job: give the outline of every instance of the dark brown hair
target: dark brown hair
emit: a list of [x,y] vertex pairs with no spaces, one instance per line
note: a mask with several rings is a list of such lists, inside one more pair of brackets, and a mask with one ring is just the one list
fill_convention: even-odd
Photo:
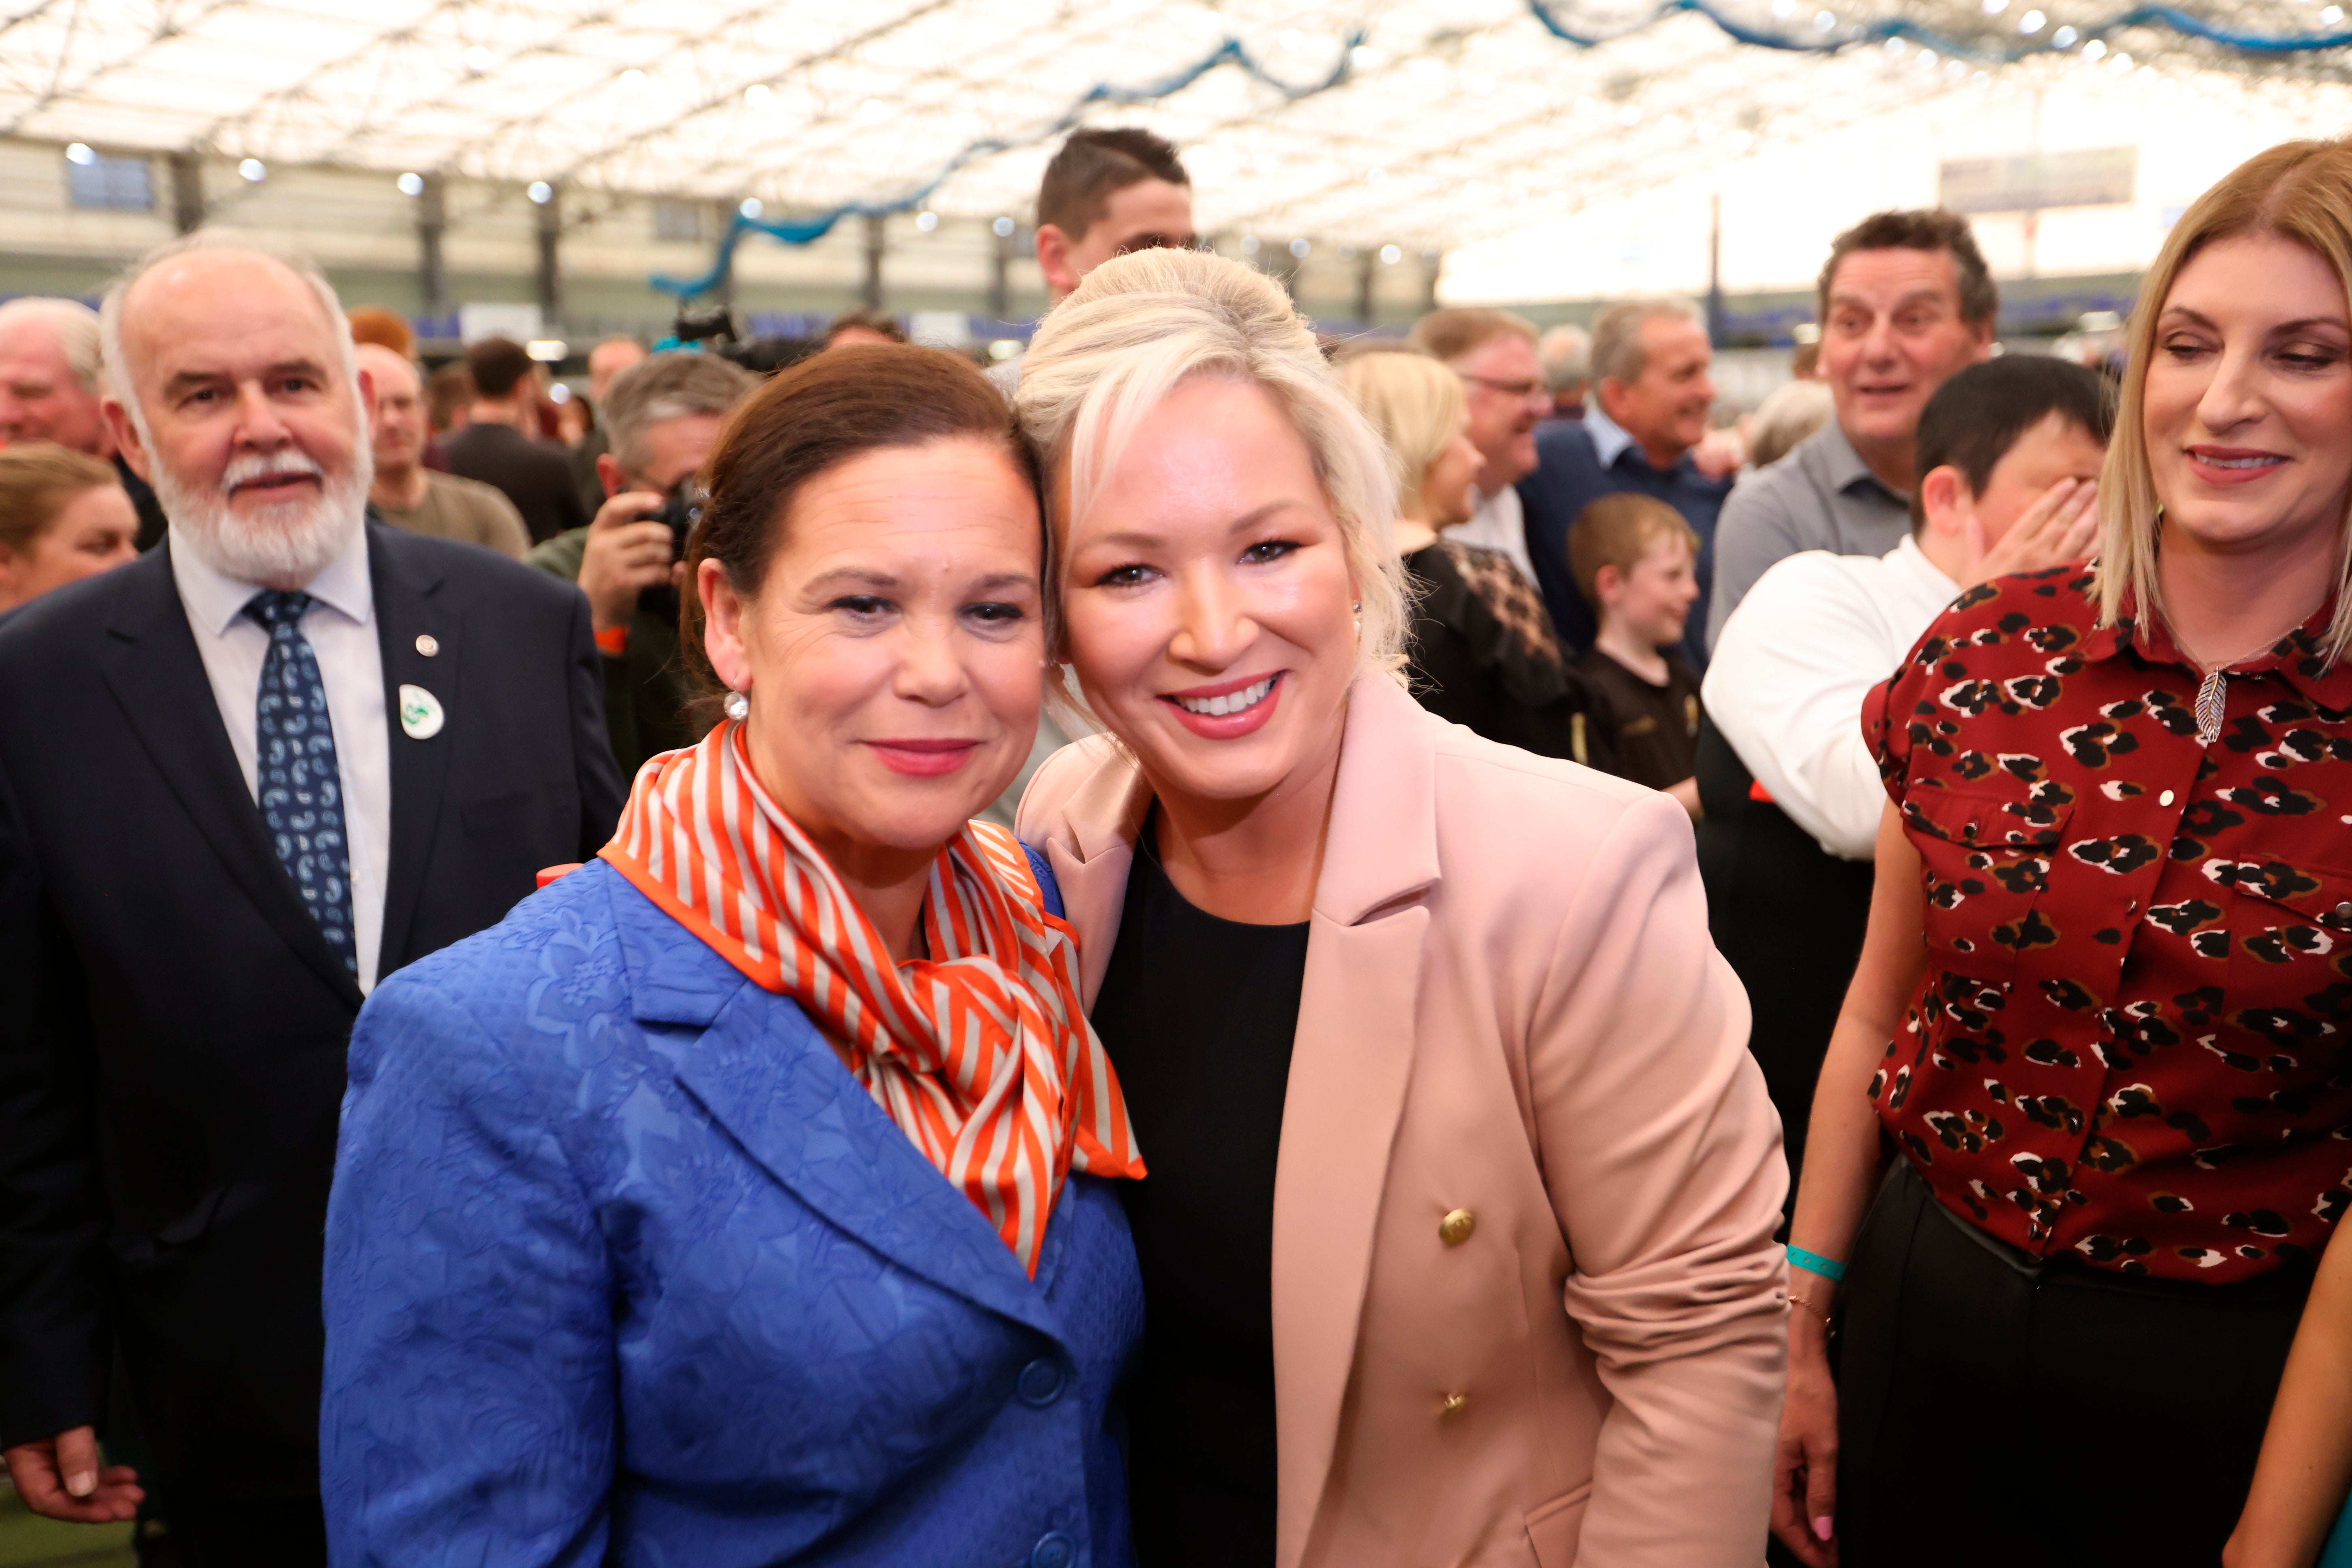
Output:
[[479,398],[501,401],[511,396],[517,385],[531,374],[533,363],[523,346],[503,337],[490,337],[478,341],[467,348],[464,359]]
[[1969,326],[1990,329],[1999,310],[1999,291],[1966,218],[1945,208],[1889,210],[1872,214],[1836,237],[1817,284],[1819,321],[1827,325],[1832,286],[1840,263],[1853,251],[1902,248],[1949,254],[1955,268],[1961,320]]
[[905,343],[910,341],[904,326],[897,317],[878,310],[859,309],[840,312],[834,316],[826,327],[824,341],[829,346],[839,334],[847,330],[856,329],[878,334],[897,343]]
[[1104,216],[1111,195],[1152,178],[1190,189],[1190,179],[1173,145],[1149,131],[1132,127],[1087,128],[1072,132],[1045,170],[1037,202],[1036,223],[1058,226],[1074,243],[1082,240],[1091,226]]
[[[755,595],[783,542],[785,523],[797,493],[816,477],[865,452],[961,437],[980,439],[1002,450],[1037,498],[1039,471],[1004,397],[971,362],[949,351],[900,345],[851,344],[806,359],[770,378],[735,410],[701,474],[709,493],[690,542],[679,637],[690,671],[716,685],[703,642],[698,580],[703,561],[717,560],[738,595]],[[1056,629],[1052,539],[1038,509],[1041,587],[1047,647],[1054,646]]]
[[432,373],[427,384],[430,426],[436,433],[447,432],[459,416],[474,400],[474,382],[466,363],[461,360],[446,363]]

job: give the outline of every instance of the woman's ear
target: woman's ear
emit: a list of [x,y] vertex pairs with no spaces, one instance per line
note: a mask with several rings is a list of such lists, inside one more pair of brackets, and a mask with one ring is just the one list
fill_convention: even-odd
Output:
[[700,562],[695,586],[703,609],[705,649],[714,673],[728,689],[747,692],[751,685],[751,660],[746,644],[750,605],[729,580],[724,566],[717,560],[706,559]]
[[1952,465],[1941,465],[1928,471],[1920,480],[1919,495],[1926,526],[1958,539],[1961,535],[1967,517],[1974,509],[1974,497],[1969,493],[1959,470]]

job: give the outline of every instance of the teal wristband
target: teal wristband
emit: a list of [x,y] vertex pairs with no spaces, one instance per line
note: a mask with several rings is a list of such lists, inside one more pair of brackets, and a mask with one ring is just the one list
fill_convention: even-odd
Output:
[[1822,1277],[1833,1283],[1842,1281],[1846,1272],[1846,1266],[1807,1250],[1790,1245],[1786,1248],[1789,1264]]

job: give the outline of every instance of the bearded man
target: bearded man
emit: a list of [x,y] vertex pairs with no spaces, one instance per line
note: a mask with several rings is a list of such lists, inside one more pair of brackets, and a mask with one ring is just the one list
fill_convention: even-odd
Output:
[[310,265],[203,231],[151,253],[109,291],[102,313],[109,430],[126,461],[155,488],[169,523],[165,544],[131,565],[46,595],[0,626],[0,1446],[17,1491],[36,1512],[93,1523],[131,1517],[142,1478],[100,1460],[97,1439],[119,1344],[176,1537],[197,1564],[323,1564],[326,1553],[317,1491],[320,1243],[352,1020],[382,975],[500,919],[545,866],[590,856],[608,837],[624,796],[601,713],[602,675],[585,600],[575,588],[476,549],[368,523],[370,396],[333,291]]

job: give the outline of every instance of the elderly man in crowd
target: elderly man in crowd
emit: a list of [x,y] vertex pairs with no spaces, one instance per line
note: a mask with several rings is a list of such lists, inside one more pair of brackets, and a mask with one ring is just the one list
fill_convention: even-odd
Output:
[[314,268],[201,230],[149,255],[107,295],[107,426],[129,463],[154,484],[170,521],[166,545],[128,566],[56,590],[0,624],[0,1446],[18,1495],[39,1514],[90,1522],[129,1519],[142,1495],[136,1474],[100,1463],[95,1437],[120,1346],[179,1544],[199,1568],[323,1563],[316,1441],[321,1354],[321,1241],[350,1026],[380,976],[500,919],[545,866],[589,856],[610,836],[623,793],[605,740],[587,605],[575,591],[486,552],[368,523],[368,389],[332,290]]
[[1408,344],[1445,363],[1462,378],[1470,417],[1469,436],[1482,460],[1474,480],[1472,518],[1447,531],[1448,539],[1502,552],[1531,583],[1538,581],[1527,534],[1517,483],[1538,467],[1536,424],[1549,416],[1553,407],[1538,353],[1538,331],[1531,322],[1512,312],[1489,309],[1441,309],[1423,315],[1408,333]]
[[1951,374],[1990,354],[2000,297],[1967,220],[1947,210],[1877,212],[1836,237],[1819,280],[1820,366],[1832,391],[1835,418],[1774,464],[1741,483],[1721,511],[1706,626],[1709,647],[1750,586],[1778,560],[1806,550],[1883,557],[1909,531],[1916,425],[1928,400]]
[[0,447],[26,441],[46,441],[113,463],[139,518],[138,549],[144,550],[162,538],[165,521],[153,491],[120,457],[100,409],[100,335],[98,313],[78,300],[24,296],[0,304]]
[[1578,590],[1569,564],[1568,531],[1587,505],[1605,496],[1631,490],[1670,504],[1689,523],[1699,542],[1695,570],[1699,591],[1679,653],[1695,670],[1706,668],[1703,639],[1718,516],[1731,488],[1730,479],[1707,472],[1698,458],[1716,394],[1709,336],[1696,310],[1680,301],[1653,300],[1614,304],[1599,316],[1591,336],[1595,396],[1581,420],[1546,424],[1537,434],[1538,467],[1518,485],[1536,575],[1561,639],[1570,647],[1590,648],[1597,631],[1597,613]]
[[568,531],[531,550],[530,562],[578,585],[586,595],[604,674],[605,714],[614,752],[630,777],[648,756],[695,743],[708,727],[688,710],[695,692],[677,651],[685,534],[696,500],[690,482],[716,445],[730,412],[759,382],[751,374],[717,355],[675,350],[652,356],[618,374],[602,403],[611,449],[597,460],[605,498],[589,526]]
[[529,535],[519,512],[502,492],[490,486],[423,466],[428,434],[422,378],[414,362],[386,347],[362,342],[355,347],[356,363],[369,376],[373,388],[373,479],[369,497],[383,521],[410,531],[480,545],[519,560],[530,547]]

